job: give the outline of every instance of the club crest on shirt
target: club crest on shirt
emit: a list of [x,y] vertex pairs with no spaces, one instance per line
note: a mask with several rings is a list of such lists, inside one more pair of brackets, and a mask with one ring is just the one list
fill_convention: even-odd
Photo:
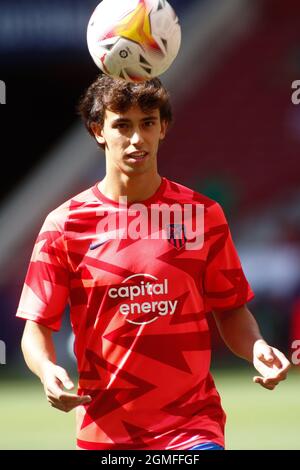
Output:
[[168,224],[167,227],[167,238],[170,243],[178,250],[185,246],[187,240],[185,231],[185,227],[184,224]]

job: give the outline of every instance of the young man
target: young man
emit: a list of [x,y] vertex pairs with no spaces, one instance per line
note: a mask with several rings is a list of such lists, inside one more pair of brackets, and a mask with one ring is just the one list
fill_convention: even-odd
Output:
[[[246,306],[253,294],[244,275],[221,207],[213,200],[160,176],[157,170],[157,151],[168,130],[172,117],[168,94],[158,79],[134,85],[101,75],[90,87],[81,101],[80,110],[88,131],[106,151],[106,175],[102,181],[66,202],[48,215],[37,239],[23,290],[17,315],[27,320],[22,341],[22,348],[27,365],[42,381],[48,401],[55,408],[66,412],[77,407],[77,447],[83,449],[160,449],[223,448],[225,416],[210,371],[210,341],[206,315],[212,311],[224,341],[235,354],[253,363],[262,376],[254,377],[254,381],[271,390],[286,377],[289,362],[283,354],[263,340],[256,322]],[[56,363],[52,332],[59,330],[67,301],[70,305],[79,375],[78,395],[69,391],[75,388],[66,371]],[[196,233],[192,232],[191,220],[196,226]],[[155,218],[162,207],[162,217]]]

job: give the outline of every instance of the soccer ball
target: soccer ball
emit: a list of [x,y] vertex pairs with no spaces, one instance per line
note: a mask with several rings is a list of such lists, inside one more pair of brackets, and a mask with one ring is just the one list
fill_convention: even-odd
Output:
[[87,31],[87,41],[89,51],[95,63],[105,74],[132,82],[137,82],[147,80],[159,76],[168,69],[178,54],[181,41],[181,30],[177,16],[170,4],[165,0],[103,0],[96,8],[89,21]]

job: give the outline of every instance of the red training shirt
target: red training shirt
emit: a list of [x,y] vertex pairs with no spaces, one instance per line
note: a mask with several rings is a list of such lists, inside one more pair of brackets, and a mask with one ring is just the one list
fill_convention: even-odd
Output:
[[[173,450],[186,449],[209,440],[224,446],[225,415],[209,369],[211,352],[209,331],[206,318],[207,312],[227,310],[241,306],[254,296],[243,273],[223,211],[217,202],[163,177],[161,185],[152,197],[143,202],[146,212],[140,224],[130,226],[147,231],[136,239],[129,235],[129,225],[137,222],[137,214],[130,212],[132,205],[119,204],[103,196],[96,185],[79,194],[50,213],[46,219],[35,244],[18,309],[17,316],[34,321],[54,330],[59,330],[66,303],[70,304],[71,323],[75,336],[74,348],[78,363],[79,381],[78,394],[90,394],[93,402],[77,408],[77,446],[83,449],[164,449]],[[197,220],[196,227],[200,237],[193,249],[187,249],[187,242],[193,239],[190,224],[160,221],[154,232],[149,220],[159,204],[167,209],[175,203],[177,208],[203,206],[204,222]],[[195,210],[190,219],[196,221]]]

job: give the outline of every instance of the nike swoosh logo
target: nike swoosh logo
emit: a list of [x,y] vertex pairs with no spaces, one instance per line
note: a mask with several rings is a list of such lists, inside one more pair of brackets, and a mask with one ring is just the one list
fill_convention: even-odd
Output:
[[94,250],[101,246],[111,240],[109,240],[109,239],[107,240],[103,240],[105,241],[98,242],[91,244],[89,249],[92,250]]

